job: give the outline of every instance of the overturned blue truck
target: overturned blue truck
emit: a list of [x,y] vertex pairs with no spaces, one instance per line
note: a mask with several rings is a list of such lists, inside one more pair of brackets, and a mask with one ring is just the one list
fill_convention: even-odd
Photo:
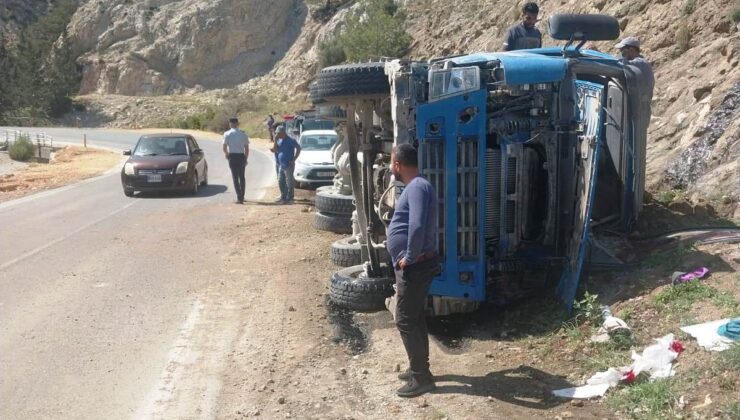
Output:
[[330,298],[334,303],[358,310],[380,309],[393,294],[393,276],[384,243],[394,204],[404,187],[389,170],[392,146],[408,142],[418,149],[421,172],[435,187],[439,197],[439,246],[443,269],[431,286],[428,309],[433,316],[475,311],[483,301],[502,303],[550,288],[568,307],[573,304],[584,263],[619,264],[602,239],[604,235],[629,232],[640,214],[645,184],[646,134],[650,116],[650,97],[642,71],[607,54],[581,48],[588,41],[616,40],[620,32],[617,20],[605,15],[557,15],[549,18],[550,36],[565,41],[563,47],[464,55],[420,62],[399,60],[333,66],[321,70],[310,95],[320,110],[341,108],[341,113],[332,110],[346,155],[348,178],[356,208],[355,235],[361,257],[360,264],[340,270],[331,276]]

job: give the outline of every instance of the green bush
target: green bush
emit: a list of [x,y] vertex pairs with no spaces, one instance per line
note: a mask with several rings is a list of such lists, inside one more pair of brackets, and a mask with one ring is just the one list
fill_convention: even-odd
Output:
[[35,147],[27,135],[21,135],[15,142],[10,145],[9,150],[9,155],[11,159],[18,161],[27,161],[33,157],[35,151]]
[[319,68],[322,68],[342,63],[346,60],[346,55],[339,37],[332,37],[318,44],[318,54]]
[[679,27],[676,32],[676,50],[678,54],[683,53],[687,51],[690,47],[691,35],[690,29],[686,23],[682,23]]
[[734,23],[739,23],[740,21],[740,8],[736,8],[731,11],[729,16],[730,20]]
[[694,12],[695,8],[695,5],[696,1],[694,0],[686,0],[684,4],[683,9],[682,11],[684,15],[690,15]]
[[348,16],[345,29],[340,36],[340,41],[348,61],[353,62],[362,61],[384,57],[400,57],[405,55],[411,43],[411,36],[405,31],[406,13],[392,0],[364,0],[362,9],[364,13],[354,14]]

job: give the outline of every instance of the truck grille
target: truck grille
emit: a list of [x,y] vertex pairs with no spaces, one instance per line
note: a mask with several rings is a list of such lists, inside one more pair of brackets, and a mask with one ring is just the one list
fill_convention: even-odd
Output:
[[478,258],[479,218],[479,187],[478,142],[477,137],[468,137],[459,139],[457,148],[458,186],[457,213],[458,255],[461,259],[474,259]]
[[427,178],[436,190],[438,197],[438,216],[439,254],[445,256],[445,245],[444,241],[445,235],[445,209],[444,205],[445,199],[445,192],[444,145],[442,141],[437,141],[433,140],[423,142],[421,146],[421,171]]
[[501,214],[501,178],[502,154],[500,149],[486,149],[487,172],[488,174],[486,186],[486,193],[485,208],[486,212],[485,223],[485,233],[486,239],[496,239],[500,237]]

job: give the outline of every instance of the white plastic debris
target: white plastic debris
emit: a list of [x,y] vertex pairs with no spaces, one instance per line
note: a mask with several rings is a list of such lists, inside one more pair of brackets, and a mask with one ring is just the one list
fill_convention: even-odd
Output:
[[631,334],[631,329],[623,320],[612,315],[610,308],[607,306],[602,306],[602,315],[604,320],[601,326],[597,331],[596,334],[591,337],[591,342],[598,342],[602,343],[607,342],[616,334]]
[[656,343],[644,349],[643,353],[640,355],[633,351],[632,356],[633,361],[632,368],[633,372],[638,375],[642,372],[646,372],[650,374],[650,379],[653,380],[661,378],[667,378],[673,376],[675,372],[672,365],[673,360],[678,356],[679,352],[673,350],[672,345],[674,342],[674,338],[673,334],[669,334],[661,338],[656,339]]
[[621,382],[631,383],[642,372],[649,373],[651,380],[670,377],[674,374],[672,363],[683,349],[682,344],[674,340],[673,334],[669,334],[656,340],[656,344],[649,346],[639,355],[632,351],[633,365],[617,368],[610,368],[606,371],[597,373],[587,380],[585,386],[556,390],[552,391],[553,395],[565,398],[591,398],[604,395],[609,388],[616,386]]
[[553,395],[563,398],[580,399],[586,399],[604,396],[606,392],[611,386],[608,384],[599,384],[597,385],[586,385],[577,387],[562,389],[553,391]]
[[723,319],[685,327],[681,327],[681,330],[695,338],[700,346],[710,351],[720,352],[728,349],[735,343],[731,340],[718,334],[717,330],[722,325],[728,323],[731,319]]

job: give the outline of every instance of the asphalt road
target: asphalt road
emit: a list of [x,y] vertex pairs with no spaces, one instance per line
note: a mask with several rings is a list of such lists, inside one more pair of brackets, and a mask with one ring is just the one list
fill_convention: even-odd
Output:
[[[118,171],[74,185],[0,204],[0,419],[80,418],[156,418],[158,400],[175,386],[166,372],[177,360],[178,343],[198,312],[198,293],[211,282],[223,248],[211,232],[229,225],[238,212],[228,167],[217,141],[198,139],[208,159],[210,184],[193,197],[168,194],[128,198],[123,195]],[[130,149],[140,134],[128,131],[56,129],[27,130],[45,132],[62,142],[80,143],[85,132],[89,145],[118,150]],[[274,180],[272,157],[253,149],[247,169],[247,200],[261,199]]]

